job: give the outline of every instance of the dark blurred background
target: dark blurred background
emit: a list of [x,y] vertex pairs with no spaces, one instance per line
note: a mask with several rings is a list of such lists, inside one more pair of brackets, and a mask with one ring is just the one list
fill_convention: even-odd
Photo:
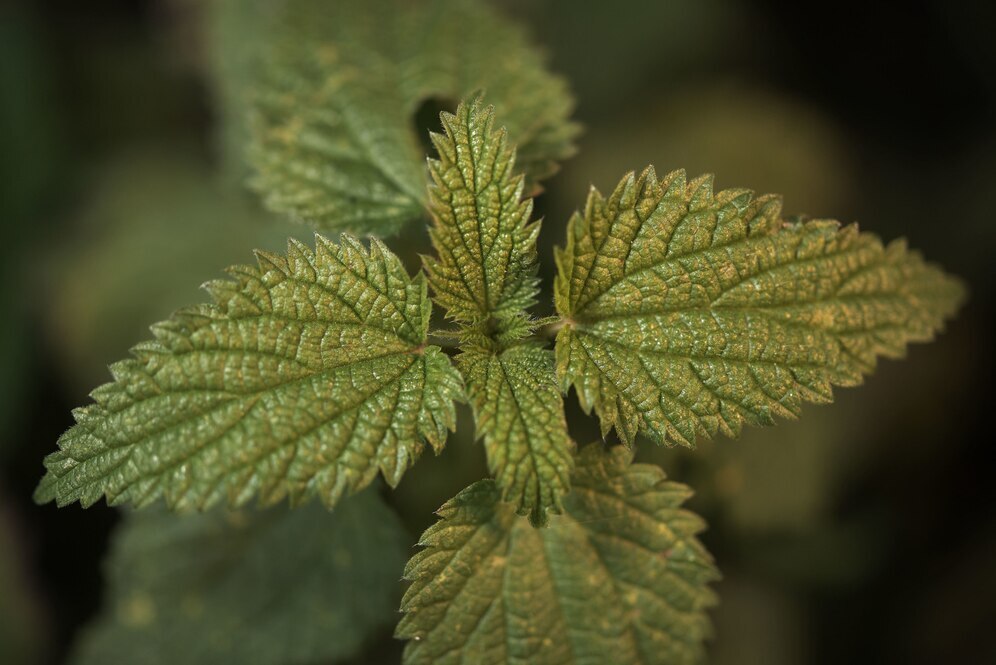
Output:
[[[540,244],[548,279],[567,216],[582,204],[590,183],[609,191],[624,172],[653,163],[661,174],[673,168],[717,173],[717,187],[741,186],[784,193],[786,211],[856,221],[888,240],[900,236],[969,282],[972,300],[935,344],[913,347],[903,362],[884,361],[863,388],[838,391],[835,405],[806,408],[802,420],[703,444],[696,452],[657,450],[642,441],[639,454],[698,491],[691,504],[711,523],[704,539],[723,569],[713,663],[996,663],[996,485],[991,478],[993,257],[996,249],[996,3],[944,1],[903,3],[900,10],[856,0],[809,4],[738,0],[624,1],[516,0],[502,3],[509,15],[520,17],[577,93],[577,117],[585,126],[578,153],[549,184],[536,209],[546,219]],[[289,233],[306,240],[311,232],[273,220],[239,187],[220,176],[203,0],[4,0],[0,5],[0,219],[3,227],[0,308],[0,663],[62,663],[78,630],[101,608],[101,562],[117,513],[106,507],[35,507],[29,498],[48,454],[91,388],[109,379],[106,367],[176,307],[204,299],[197,286],[256,247],[280,249]],[[442,456],[420,462],[390,498],[415,538],[441,503],[484,473],[483,456],[462,413],[460,430]],[[399,648],[386,633],[358,662],[395,662]],[[578,439],[592,422],[574,413]],[[426,247],[418,232],[409,252]]]

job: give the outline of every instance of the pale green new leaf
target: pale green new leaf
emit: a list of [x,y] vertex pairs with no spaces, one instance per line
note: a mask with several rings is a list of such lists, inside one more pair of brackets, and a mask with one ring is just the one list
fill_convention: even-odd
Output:
[[796,417],[804,402],[830,402],[832,385],[855,386],[874,368],[877,356],[900,357],[909,342],[930,340],[963,299],[962,284],[929,264],[899,240],[884,247],[876,237],[825,219],[791,224],[782,220],[780,199],[732,189],[714,195],[710,176],[687,182],[683,171],[672,172],[659,183],[651,167],[638,177],[627,175],[608,199],[592,189],[583,216],[576,213],[569,223],[567,247],[557,253],[556,305],[566,324],[556,338],[557,365],[564,391],[573,384],[584,408],[598,412],[605,433],[613,427],[627,444],[642,430],[656,440],[692,445],[697,435],[738,434],[743,423],[770,424],[775,416]]
[[475,332],[494,337],[520,337],[529,331],[525,310],[534,304],[538,288],[536,239],[539,231],[539,222],[529,223],[533,200],[522,199],[524,178],[515,173],[515,150],[508,143],[505,129],[495,129],[493,107],[481,108],[479,100],[459,105],[456,115],[444,113],[441,118],[445,133],[431,135],[440,158],[428,160],[433,182],[429,190],[434,223],[430,234],[439,259],[427,257],[425,263],[436,302],[446,308],[448,316]]
[[106,494],[109,503],[146,505],[162,495],[172,509],[202,509],[219,502],[239,507],[256,495],[267,505],[288,496],[295,503],[316,495],[328,506],[372,482],[380,470],[393,487],[427,442],[438,451],[455,421],[454,399],[462,394],[461,378],[438,347],[425,346],[431,307],[424,278],[411,279],[396,256],[374,239],[368,252],[359,241],[345,236],[339,246],[319,236],[315,251],[291,240],[286,257],[258,251],[258,266],[235,266],[228,271],[234,280],[207,283],[215,304],[183,310],[152,328],[156,339],[133,348],[133,357],[110,367],[116,380],[93,391],[94,404],[74,412],[77,423],[59,439],[60,450],[45,458],[47,473],[36,492],[36,500],[90,505]]
[[367,639],[391,621],[399,595],[397,576],[404,563],[409,542],[402,525],[376,494],[368,491],[344,501],[333,513],[316,504],[294,510],[282,506],[262,511],[227,513],[217,510],[201,515],[178,516],[161,509],[131,513],[115,535],[106,568],[108,587],[103,613],[83,633],[72,661],[78,665],[126,663],[149,665],[215,665],[221,663],[248,665],[314,664],[335,662],[358,653]]
[[490,471],[494,474],[501,491],[502,501],[510,501],[518,514],[527,515],[535,525],[546,524],[548,509],[555,513],[562,512],[562,496],[569,490],[573,443],[568,436],[562,397],[556,382],[552,352],[534,345],[520,345],[501,352],[470,351],[457,356],[457,366],[465,378],[469,400],[473,409],[478,435],[483,437]]
[[447,0],[336,2],[313,0],[284,0],[275,8],[268,4],[260,19],[272,22],[256,83],[247,96],[252,114],[250,159],[256,171],[254,185],[272,208],[325,229],[349,228],[389,235],[423,214],[426,203],[424,154],[413,120],[420,103],[433,98],[453,103],[481,89],[487,92],[520,149],[520,166],[528,175],[530,188],[555,170],[556,161],[569,156],[577,129],[568,119],[573,104],[564,82],[546,71],[542,59],[526,40],[521,30],[479,0]]
[[708,583],[718,578],[713,562],[694,535],[703,529],[702,520],[679,506],[691,494],[687,487],[667,480],[657,465],[631,464],[631,453],[621,446],[606,452],[597,444],[586,447],[578,457],[571,493],[565,497],[565,515],[551,517],[549,528],[535,529],[508,504],[500,502],[500,491],[492,481],[481,481],[467,488],[439,510],[441,520],[427,530],[420,541],[426,547],[411,559],[404,574],[412,583],[401,604],[405,614],[396,630],[399,637],[409,639],[404,656],[405,665],[500,664],[561,665],[571,663],[638,665],[698,663],[703,660],[703,641],[712,631],[705,610],[716,602]]

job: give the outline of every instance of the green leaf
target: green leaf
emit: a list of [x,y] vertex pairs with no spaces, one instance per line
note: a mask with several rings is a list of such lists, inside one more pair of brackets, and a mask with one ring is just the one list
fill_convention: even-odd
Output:
[[479,437],[484,438],[489,466],[502,490],[502,499],[514,503],[516,511],[538,525],[545,524],[547,509],[561,513],[561,497],[569,487],[573,443],[567,434],[562,400],[554,374],[552,353],[531,345],[515,344],[535,326],[525,310],[535,303],[538,288],[536,240],[540,223],[530,223],[532,199],[523,199],[524,176],[514,174],[515,150],[509,145],[505,130],[494,128],[494,107],[482,108],[479,100],[459,105],[456,114],[443,113],[441,118],[445,133],[431,135],[440,158],[428,160],[433,183],[429,190],[434,223],[430,234],[439,258],[424,258],[435,299],[460,326],[459,335],[464,352],[458,357],[458,366],[466,381]]
[[280,10],[265,15],[273,23],[257,84],[251,89],[252,135],[251,160],[257,173],[253,184],[272,208],[325,229],[347,228],[387,234],[422,216],[425,204],[423,151],[413,121],[420,104],[429,99],[459,100],[483,88],[496,106],[520,148],[520,165],[529,175],[529,188],[555,170],[555,162],[570,155],[577,128],[567,120],[573,103],[563,81],[544,70],[543,60],[528,44],[520,29],[478,0],[429,0],[401,3],[392,0],[328,3],[311,0],[285,0]]
[[369,252],[356,240],[345,236],[340,246],[318,235],[316,251],[291,240],[286,257],[258,251],[258,266],[234,266],[227,271],[235,280],[207,283],[216,304],[183,310],[152,328],[156,340],[135,346],[132,358],[111,366],[115,381],[92,392],[96,404],[74,411],[77,424],[61,437],[58,451],[44,460],[48,472],[36,492],[36,500],[91,505],[105,494],[109,503],[147,505],[160,496],[174,509],[202,509],[219,502],[239,507],[258,494],[262,503],[271,504],[288,495],[294,504],[317,494],[327,506],[371,483],[379,469],[393,487],[427,442],[438,452],[455,420],[453,400],[462,394],[459,375],[439,348],[425,345],[430,308],[424,277],[411,280],[398,259],[377,240],[372,240]]
[[569,663],[658,664],[697,663],[703,659],[703,641],[712,630],[705,610],[716,602],[708,583],[719,577],[710,558],[694,535],[704,528],[701,519],[679,507],[691,493],[685,486],[666,480],[658,466],[631,463],[631,452],[620,446],[606,452],[597,444],[586,447],[579,456],[571,493],[565,498],[566,515],[552,517],[548,529],[535,529],[508,504],[500,503],[500,493],[493,481],[481,481],[467,488],[439,510],[441,520],[427,530],[420,543],[427,547],[410,559],[405,575],[412,583],[401,604],[405,615],[397,628],[398,637],[410,639],[405,651],[405,665],[465,663],[492,664],[518,662],[540,665]]
[[159,509],[130,514],[114,537],[106,572],[109,586],[103,614],[85,630],[73,661],[78,664],[135,663],[154,665],[237,663],[259,665],[330,662],[356,654],[367,638],[390,622],[398,597],[397,571],[402,567],[409,540],[399,521],[374,492],[366,492],[343,502],[332,514],[315,504],[296,510],[280,507],[262,511],[227,513],[216,510],[202,515],[178,516]]
[[652,167],[637,177],[627,175],[608,199],[592,189],[583,216],[576,214],[569,223],[567,248],[557,253],[556,305],[566,324],[557,337],[557,366],[564,391],[573,384],[585,410],[596,409],[605,433],[614,426],[624,442],[631,443],[639,430],[656,440],[692,445],[697,435],[738,434],[743,423],[772,424],[774,416],[796,417],[804,402],[830,402],[832,385],[856,386],[874,368],[877,356],[900,357],[909,342],[930,340],[964,297],[962,284],[927,263],[900,240],[884,247],[876,237],[825,219],[792,224],[782,221],[780,199],[733,189],[714,194],[710,175],[688,182],[683,171],[674,171],[659,183]]
[[562,498],[569,488],[573,464],[572,451],[574,444],[568,436],[561,395],[555,379],[552,352],[533,345],[520,345],[498,353],[471,351],[457,356],[457,365],[466,380],[468,396],[473,409],[478,435],[484,438],[489,467],[501,489],[501,500],[512,502],[517,514],[528,516],[535,525],[546,524],[548,508],[556,513],[562,512]]
[[529,223],[533,200],[522,200],[524,178],[514,173],[515,151],[508,143],[505,129],[494,129],[494,108],[481,108],[479,101],[458,106],[456,115],[444,113],[441,118],[446,135],[431,135],[440,158],[428,160],[433,183],[430,187],[431,208],[435,222],[430,234],[439,258],[426,257],[425,263],[436,301],[447,309],[447,315],[471,331],[484,336],[515,339],[529,333],[528,319],[524,310],[534,304],[538,290],[536,240],[539,230],[539,222]]

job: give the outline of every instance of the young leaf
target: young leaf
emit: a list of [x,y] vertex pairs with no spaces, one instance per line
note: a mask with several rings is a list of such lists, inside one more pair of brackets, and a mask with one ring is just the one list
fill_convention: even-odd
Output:
[[528,175],[530,188],[554,171],[556,161],[569,156],[577,129],[568,119],[572,104],[565,82],[544,70],[542,59],[528,44],[521,31],[479,0],[434,0],[400,3],[389,0],[329,3],[316,0],[285,0],[279,11],[262,14],[274,24],[257,84],[252,87],[249,100],[252,113],[250,158],[257,174],[253,183],[272,208],[325,229],[349,228],[389,235],[423,214],[425,202],[423,152],[412,121],[420,104],[430,98],[458,100],[484,88],[520,147],[520,165]]
[[287,496],[296,503],[317,494],[329,508],[343,496],[369,484],[380,469],[392,487],[427,442],[438,451],[455,420],[453,401],[462,391],[459,375],[438,347],[425,346],[430,309],[424,278],[410,279],[399,260],[376,239],[368,251],[356,240],[345,236],[340,246],[318,235],[316,251],[291,240],[286,257],[258,251],[258,265],[229,268],[233,280],[207,283],[216,303],[184,310],[152,328],[156,339],[133,348],[134,357],[111,366],[115,381],[92,392],[96,404],[74,411],[77,423],[59,441],[60,450],[44,460],[48,471],[36,492],[36,500],[91,505],[105,494],[109,503],[147,505],[160,496],[174,509],[202,509],[219,502],[239,507],[258,494],[262,503],[271,504]]
[[283,507],[240,513],[215,512],[179,517],[161,509],[132,513],[115,535],[106,568],[109,587],[104,612],[84,632],[73,661],[78,665],[117,663],[212,665],[219,663],[273,665],[335,662],[359,652],[366,638],[383,627],[397,604],[397,573],[404,561],[409,538],[397,519],[376,494],[368,491],[346,500],[332,513],[315,504],[294,511]]
[[774,416],[797,416],[803,402],[830,402],[832,385],[855,386],[874,368],[877,355],[900,356],[909,342],[930,340],[963,299],[961,283],[926,263],[900,240],[884,247],[876,237],[825,219],[794,224],[781,221],[779,199],[742,190],[712,191],[711,176],[687,182],[683,171],[675,171],[659,183],[652,167],[637,177],[627,175],[607,200],[592,189],[583,216],[575,214],[569,224],[567,248],[557,253],[556,305],[566,322],[556,341],[557,364],[564,391],[573,384],[586,411],[594,407],[606,432],[614,426],[624,442],[631,443],[639,430],[657,440],[692,445],[697,435],[736,434],[744,423],[771,424]]
[[513,344],[530,333],[533,325],[526,311],[534,303],[538,289],[536,240],[540,223],[529,223],[532,199],[522,199],[524,178],[514,173],[515,155],[503,129],[494,129],[494,108],[482,108],[479,100],[459,105],[456,114],[441,114],[445,134],[431,135],[440,157],[429,161],[433,182],[429,190],[434,223],[430,234],[439,258],[424,258],[436,301],[447,309],[447,315],[459,323],[463,352],[457,364],[465,378],[480,437],[484,438],[490,469],[495,474],[504,500],[513,501],[517,512],[538,525],[545,524],[547,509],[561,512],[561,495],[568,490],[573,444],[567,434],[562,400],[556,385],[551,354],[537,347]]
[[716,601],[707,584],[719,577],[710,557],[694,536],[704,527],[700,519],[679,506],[691,494],[685,486],[667,481],[658,466],[631,463],[631,453],[621,446],[606,452],[597,444],[586,447],[579,456],[571,493],[565,497],[566,515],[552,517],[548,529],[534,529],[508,505],[500,502],[500,492],[492,481],[481,481],[469,487],[439,509],[441,520],[427,530],[420,543],[427,546],[410,560],[405,575],[412,583],[401,602],[404,614],[396,635],[409,639],[404,656],[405,665],[472,663],[491,664],[518,662],[540,665],[568,663],[612,663],[618,665],[682,664],[702,661],[704,640],[712,630],[705,610]]
[[525,310],[534,304],[538,288],[536,239],[539,231],[539,222],[529,223],[532,207],[532,199],[522,200],[524,178],[514,173],[515,151],[508,143],[505,129],[494,130],[494,108],[481,108],[479,101],[458,106],[456,115],[441,114],[446,135],[431,135],[440,157],[429,161],[433,184],[430,188],[431,209],[435,222],[430,234],[439,258],[426,257],[425,264],[436,301],[447,309],[448,316],[480,335],[521,337],[529,331]]
[[552,352],[532,345],[521,345],[496,353],[473,351],[458,355],[457,365],[466,380],[469,400],[473,408],[478,434],[484,438],[489,467],[501,489],[501,500],[512,502],[518,515],[527,515],[535,525],[546,524],[548,508],[557,513],[562,512],[562,496],[569,488],[574,443],[568,436],[561,395],[555,379]]

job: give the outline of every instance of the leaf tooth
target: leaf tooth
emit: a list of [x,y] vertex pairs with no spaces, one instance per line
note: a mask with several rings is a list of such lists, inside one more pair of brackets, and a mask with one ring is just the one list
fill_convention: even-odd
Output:
[[91,405],[86,407],[77,407],[72,409],[71,413],[76,423],[84,425],[92,423],[98,422],[103,415],[102,411],[94,405]]
[[709,207],[713,204],[714,200],[713,192],[714,178],[713,174],[704,174],[690,181],[687,186],[688,196],[688,202],[687,204],[689,212],[698,211]]
[[171,352],[187,351],[191,349],[187,327],[183,325],[180,321],[175,320],[169,321],[159,322],[149,327],[156,341]]
[[231,277],[243,288],[249,281],[258,279],[259,270],[257,266],[253,266],[248,264],[236,264],[226,268],[223,272]]
[[242,287],[231,280],[218,279],[205,282],[200,287],[211,296],[212,301],[225,311],[230,312],[248,307],[249,312],[259,313],[259,309],[255,303],[246,299],[242,292]]
[[309,282],[317,281],[318,277],[315,264],[316,258],[314,254],[310,248],[299,240],[291,237],[287,242],[287,263],[289,274],[296,279]]
[[111,363],[108,367],[109,371],[115,382],[122,382],[128,380],[135,372],[135,361],[132,359],[127,359]]
[[642,190],[645,187],[659,187],[660,185],[655,167],[652,165],[648,165],[642,170],[638,179]]
[[[427,161],[436,186],[442,185],[441,174],[447,165],[451,165],[457,161],[457,155],[455,145],[446,133],[442,133],[431,131],[429,135],[431,144],[439,158],[427,157]],[[454,117],[449,114],[445,113],[440,116],[442,125],[446,130],[450,130],[451,125],[447,116]]]
[[362,260],[369,257],[367,249],[359,238],[349,233],[341,233],[338,250],[334,253],[339,256],[343,263],[350,265],[356,265],[362,263]]
[[781,196],[774,194],[766,194],[754,197],[751,208],[745,211],[744,215],[748,222],[748,235],[768,235],[777,231],[781,226],[783,200]]
[[268,251],[258,249],[253,251],[255,257],[259,266],[260,270],[264,273],[276,272],[283,276],[289,276],[289,271],[287,265],[286,260],[278,255]]
[[664,191],[663,198],[671,199],[675,198],[685,200],[688,190],[687,175],[684,169],[677,169],[668,173],[661,182],[661,186]]
[[616,211],[635,201],[635,193],[637,188],[636,171],[629,171],[625,175],[604,204],[608,211],[612,211],[608,216],[613,219],[616,215]]
[[747,188],[730,188],[721,191],[714,196],[713,205],[721,209],[721,213],[742,218],[748,212],[755,197],[755,192]]
[[58,500],[57,485],[53,476],[46,475],[36,488],[32,495],[32,500],[38,504],[45,504]]
[[[398,255],[391,251],[383,241],[375,236],[370,236],[370,253],[371,259],[384,265],[387,273],[394,276],[400,276],[409,277],[408,272],[403,263]],[[418,280],[418,275],[413,279]]]

